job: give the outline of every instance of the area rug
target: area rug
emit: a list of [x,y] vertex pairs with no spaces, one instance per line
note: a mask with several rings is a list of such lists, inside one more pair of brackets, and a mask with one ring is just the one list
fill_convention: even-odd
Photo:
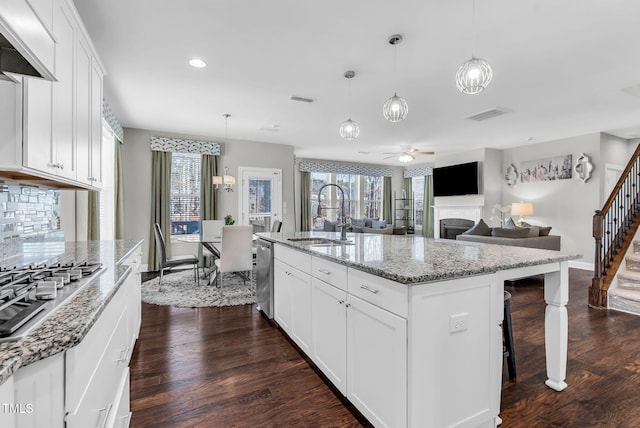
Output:
[[232,306],[256,303],[255,284],[255,270],[252,274],[252,281],[245,284],[243,279],[238,275],[231,273],[224,273],[222,286],[218,288],[215,283],[208,285],[208,278],[200,280],[200,285],[196,285],[192,269],[164,274],[162,286],[162,291],[158,291],[159,285],[159,277],[150,280],[142,283],[142,302],[158,305],[182,307],[193,307]]

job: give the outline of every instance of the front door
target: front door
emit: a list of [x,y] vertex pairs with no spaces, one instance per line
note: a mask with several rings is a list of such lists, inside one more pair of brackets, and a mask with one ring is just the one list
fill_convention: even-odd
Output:
[[246,225],[253,225],[254,233],[259,232],[269,232],[274,221],[278,220],[282,221],[282,169],[242,167],[239,167],[241,194],[239,203],[240,223]]

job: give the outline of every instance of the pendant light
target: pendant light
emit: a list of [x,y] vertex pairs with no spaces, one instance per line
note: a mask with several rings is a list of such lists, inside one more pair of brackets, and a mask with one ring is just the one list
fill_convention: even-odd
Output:
[[[408,106],[406,100],[398,96],[396,91],[393,96],[386,101],[383,107],[383,114],[386,119],[391,122],[398,122],[404,120],[408,112]],[[397,49],[396,45],[400,44],[403,40],[402,36],[398,34],[394,34],[388,38],[388,43],[394,46],[394,84],[397,89]]]
[[[225,191],[228,192],[233,192],[233,187],[232,187],[235,183],[235,177],[228,174],[228,167],[224,166],[224,175],[220,176],[213,176],[213,184],[215,185],[215,189],[218,190],[220,184],[222,184]],[[225,119],[225,143],[228,143],[227,138],[227,126],[228,118],[232,115],[228,114],[222,114]]]
[[489,84],[492,78],[493,72],[489,63],[485,59],[475,57],[475,0],[473,0],[472,27],[472,57],[461,65],[458,69],[456,75],[456,84],[459,90],[465,94],[475,94],[484,90]]
[[[358,123],[354,121],[350,117],[340,125],[339,132],[340,136],[346,140],[352,140],[358,137],[359,133],[359,127]],[[349,84],[348,86],[349,90],[349,103],[351,98],[350,80],[355,76],[355,71],[346,71],[343,76],[348,80]]]

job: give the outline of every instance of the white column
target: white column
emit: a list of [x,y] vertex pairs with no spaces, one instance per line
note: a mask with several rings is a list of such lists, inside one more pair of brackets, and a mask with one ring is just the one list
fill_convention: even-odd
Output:
[[557,391],[563,391],[567,386],[565,381],[566,375],[568,340],[568,316],[566,306],[568,299],[568,262],[559,262],[560,270],[545,274],[544,283],[544,297],[547,304],[545,312],[545,341],[547,374],[548,378],[544,384]]

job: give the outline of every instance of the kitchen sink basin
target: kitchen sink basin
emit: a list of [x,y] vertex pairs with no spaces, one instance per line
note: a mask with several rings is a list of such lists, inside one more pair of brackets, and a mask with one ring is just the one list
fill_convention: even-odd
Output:
[[325,238],[317,237],[307,237],[303,238],[288,238],[288,240],[294,242],[305,245],[314,246],[332,246],[351,245],[355,244],[351,241],[345,241],[334,239]]

